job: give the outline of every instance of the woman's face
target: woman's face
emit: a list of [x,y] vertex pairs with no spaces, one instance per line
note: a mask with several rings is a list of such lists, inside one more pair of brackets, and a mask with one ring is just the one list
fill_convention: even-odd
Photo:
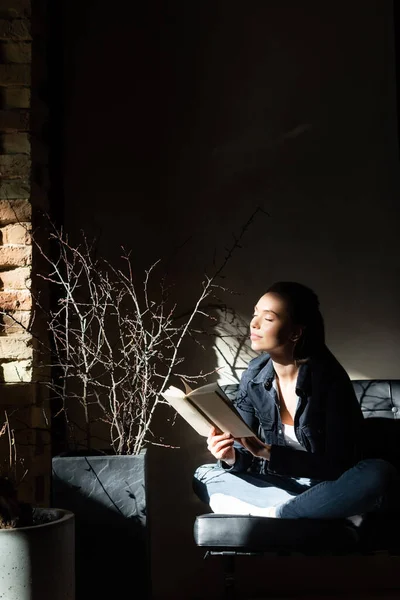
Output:
[[262,351],[270,353],[281,353],[293,348],[294,343],[301,334],[301,329],[293,327],[287,308],[286,303],[280,296],[272,293],[267,293],[259,299],[254,309],[254,314],[250,324],[250,336],[252,349],[256,351]]

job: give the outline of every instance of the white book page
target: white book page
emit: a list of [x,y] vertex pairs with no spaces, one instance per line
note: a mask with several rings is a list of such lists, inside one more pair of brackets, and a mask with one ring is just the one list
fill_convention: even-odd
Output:
[[216,424],[221,431],[231,433],[233,437],[237,438],[242,437],[251,437],[256,434],[251,430],[237,413],[229,400],[221,389],[217,383],[213,383],[201,387],[188,394],[188,398],[196,404],[202,412],[206,414],[212,422]]
[[206,417],[202,415],[187,401],[183,392],[177,388],[172,386],[165,391],[165,392],[161,394],[168,403],[196,430],[198,434],[207,437],[212,426],[209,422]]

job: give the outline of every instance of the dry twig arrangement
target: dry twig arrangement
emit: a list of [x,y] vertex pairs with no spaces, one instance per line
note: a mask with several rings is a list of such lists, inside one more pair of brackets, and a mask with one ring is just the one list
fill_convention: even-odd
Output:
[[[152,422],[157,407],[165,402],[160,395],[168,387],[172,374],[190,381],[209,374],[198,374],[194,377],[177,371],[183,360],[182,345],[185,338],[199,338],[196,319],[212,319],[209,306],[215,306],[215,292],[227,290],[220,284],[223,272],[256,215],[262,209],[256,209],[227,250],[223,259],[211,275],[204,275],[198,294],[190,309],[179,315],[177,305],[171,302],[170,291],[163,278],[158,276],[161,264],[156,262],[145,273],[144,279],[138,282],[130,256],[124,253],[121,269],[96,255],[95,248],[85,240],[78,246],[70,244],[67,236],[53,226],[50,234],[51,252],[44,249],[33,236],[33,241],[47,266],[47,273],[39,275],[56,294],[58,301],[53,309],[41,305],[40,297],[35,299],[36,309],[45,313],[50,345],[42,339],[38,340],[44,358],[51,353],[52,376],[43,382],[50,390],[52,398],[58,398],[67,422],[71,440],[87,449],[93,447],[93,425],[101,420],[108,428],[110,449],[117,454],[138,454],[147,443],[157,443],[152,432]],[[83,426],[70,418],[72,404],[82,407]]]

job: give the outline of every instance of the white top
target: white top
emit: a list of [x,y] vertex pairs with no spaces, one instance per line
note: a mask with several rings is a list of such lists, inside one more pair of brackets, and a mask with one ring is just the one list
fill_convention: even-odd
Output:
[[305,451],[305,449],[298,441],[294,430],[294,426],[286,424],[281,424],[283,425],[283,429],[285,441],[287,445],[295,449]]
[[[282,423],[284,437],[286,444],[294,449],[306,451],[304,447],[298,442],[294,429],[294,426],[285,424]],[[278,387],[277,382],[275,377],[272,384],[276,392],[278,399],[279,405],[280,409],[280,396]],[[299,402],[299,397],[298,400]]]

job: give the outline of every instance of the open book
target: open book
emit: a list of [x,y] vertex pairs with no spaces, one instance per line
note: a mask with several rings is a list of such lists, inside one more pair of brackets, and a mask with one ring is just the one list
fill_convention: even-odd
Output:
[[224,433],[229,432],[235,438],[255,436],[254,432],[247,426],[229,399],[217,383],[208,384],[193,390],[184,382],[185,392],[171,385],[164,393],[161,394],[174,409],[202,436],[207,437],[211,427],[215,427]]

